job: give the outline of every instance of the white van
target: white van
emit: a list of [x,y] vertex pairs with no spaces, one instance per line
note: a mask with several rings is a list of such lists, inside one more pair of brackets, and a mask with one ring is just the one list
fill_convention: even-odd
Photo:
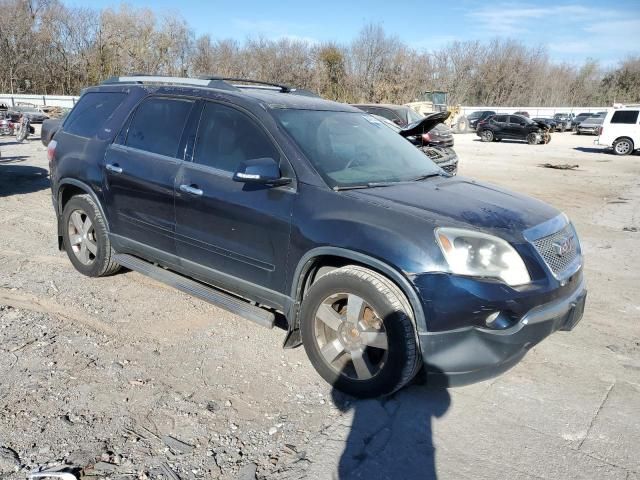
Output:
[[613,148],[614,153],[618,155],[627,155],[640,148],[640,105],[627,106],[609,111],[606,116],[599,132],[599,137],[594,143]]

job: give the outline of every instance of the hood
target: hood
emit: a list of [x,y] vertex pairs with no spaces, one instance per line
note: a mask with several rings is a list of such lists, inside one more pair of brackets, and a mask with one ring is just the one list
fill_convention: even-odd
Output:
[[379,204],[387,208],[404,208],[409,213],[436,223],[440,226],[461,226],[488,231],[498,231],[502,238],[519,241],[523,231],[557,216],[560,212],[550,205],[530,197],[506,190],[496,186],[479,182],[462,177],[451,178],[433,179],[384,187],[355,190],[349,192],[363,200]]
[[420,135],[431,130],[437,125],[444,122],[449,116],[451,112],[437,112],[426,115],[423,119],[412,123],[398,132],[401,136],[405,137]]

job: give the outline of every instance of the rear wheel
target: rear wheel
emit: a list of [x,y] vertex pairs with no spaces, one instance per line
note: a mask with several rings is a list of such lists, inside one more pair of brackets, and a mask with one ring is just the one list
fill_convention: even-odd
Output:
[[105,223],[98,207],[90,195],[79,195],[71,198],[65,206],[62,214],[64,247],[71,262],[80,273],[92,277],[106,276],[117,272],[120,267],[113,259],[115,253],[111,247]]
[[356,397],[372,397],[391,394],[409,382],[417,372],[421,365],[414,324],[410,316],[410,308],[404,296],[395,284],[380,274],[359,266],[348,266],[328,272],[318,279],[305,295],[301,310],[301,330],[304,347],[311,362],[321,376],[337,389]]
[[624,137],[625,138],[620,138],[615,141],[612,146],[615,154],[620,155],[628,155],[633,151],[634,147],[633,142],[631,139]]
[[492,131],[487,129],[482,131],[480,137],[481,135],[481,140],[484,142],[492,142],[494,139],[494,135]]

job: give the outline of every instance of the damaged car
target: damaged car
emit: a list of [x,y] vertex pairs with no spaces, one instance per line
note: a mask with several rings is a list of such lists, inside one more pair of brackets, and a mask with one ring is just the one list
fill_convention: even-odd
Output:
[[551,138],[548,125],[542,122],[537,122],[520,115],[516,115],[498,114],[490,117],[478,125],[476,133],[483,142],[500,141],[504,139],[526,141],[529,145],[542,144],[546,144],[550,142]]
[[[199,78],[132,76],[113,78],[86,89],[47,147],[53,205],[58,227],[51,233],[85,282],[101,285],[91,278],[112,275],[124,266],[268,328],[282,328],[285,348],[303,346],[317,373],[335,389],[360,397],[390,395],[418,376],[444,376],[452,384],[467,383],[498,375],[519,362],[529,350],[554,332],[573,329],[583,316],[586,297],[582,252],[577,232],[569,218],[548,203],[480,181],[446,174],[411,144],[370,115],[348,105],[298,94],[295,88],[277,84],[219,77]],[[256,337],[258,349],[273,344],[273,335]],[[139,295],[137,301],[153,312],[152,300]],[[120,282],[134,288],[139,276],[128,276]],[[220,347],[214,339],[206,347],[213,351]],[[260,362],[254,361],[256,379],[260,376]]]
[[402,128],[385,118],[376,115],[372,115],[385,125],[405,138],[418,148],[437,165],[448,173],[456,175],[458,166],[458,157],[453,148],[453,137],[450,141],[442,141],[438,136],[434,134],[443,123],[449,116],[449,112],[439,112],[430,114],[406,127]]

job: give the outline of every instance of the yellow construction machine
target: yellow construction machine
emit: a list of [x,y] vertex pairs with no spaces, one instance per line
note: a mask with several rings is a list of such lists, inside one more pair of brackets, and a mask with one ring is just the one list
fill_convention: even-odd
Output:
[[435,112],[449,111],[450,115],[444,123],[451,128],[456,133],[465,133],[470,132],[468,119],[463,113],[460,105],[452,106],[448,105],[448,93],[443,91],[427,91],[422,93],[417,101],[412,102],[405,104],[419,113],[423,115]]

